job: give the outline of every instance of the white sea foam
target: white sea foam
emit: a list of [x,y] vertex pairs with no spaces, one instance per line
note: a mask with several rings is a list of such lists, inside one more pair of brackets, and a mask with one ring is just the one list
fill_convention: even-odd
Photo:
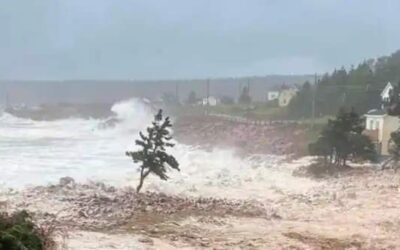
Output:
[[[99,129],[100,120],[68,119],[64,120],[40,122],[17,118],[5,113],[0,118],[0,165],[1,171],[0,182],[3,186],[17,188],[29,185],[37,185],[57,182],[58,178],[69,175],[79,181],[93,180],[100,181],[119,186],[128,185],[135,185],[137,181],[137,172],[130,159],[125,156],[125,151],[134,147],[133,142],[139,131],[144,128],[151,122],[153,110],[139,100],[130,100],[115,104],[112,108],[120,122],[115,127],[106,129]],[[178,144],[171,151],[176,157],[180,163],[181,172],[170,172],[171,179],[166,182],[151,176],[145,185],[144,189],[182,194],[216,196],[235,198],[261,198],[271,194],[271,190],[278,189],[295,192],[301,192],[316,184],[308,180],[292,177],[291,168],[303,162],[291,163],[286,163],[283,157],[260,155],[243,158],[237,157],[233,149],[214,149],[210,151],[202,150],[192,146]]]

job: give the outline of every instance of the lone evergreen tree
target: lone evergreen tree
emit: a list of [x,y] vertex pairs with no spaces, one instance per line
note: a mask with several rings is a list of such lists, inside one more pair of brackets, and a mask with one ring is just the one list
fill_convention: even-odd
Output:
[[147,128],[147,136],[140,132],[140,139],[136,140],[135,143],[142,148],[137,151],[130,151],[126,152],[127,156],[131,157],[134,163],[140,163],[140,181],[136,191],[140,192],[146,177],[151,173],[158,176],[161,180],[166,180],[170,177],[167,176],[167,168],[168,166],[179,171],[179,164],[172,154],[171,155],[166,152],[166,148],[175,146],[169,142],[172,138],[170,135],[169,127],[173,127],[168,116],[164,120],[161,108],[156,115],[151,126]]
[[326,165],[346,166],[346,163],[349,157],[371,160],[375,160],[376,156],[376,152],[373,144],[367,136],[362,134],[363,128],[363,122],[361,117],[353,110],[347,112],[343,109],[341,109],[334,120],[330,119],[322,131],[320,136],[317,141],[309,145],[309,150],[311,155],[322,156]]

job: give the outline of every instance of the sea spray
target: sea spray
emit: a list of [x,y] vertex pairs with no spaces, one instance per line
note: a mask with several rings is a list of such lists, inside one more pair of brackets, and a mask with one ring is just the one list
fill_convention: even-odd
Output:
[[[133,99],[117,103],[111,108],[119,122],[107,129],[99,129],[99,125],[105,120],[68,119],[53,121],[34,121],[17,118],[4,113],[0,118],[0,164],[2,171],[0,178],[0,183],[7,187],[19,188],[28,185],[39,185],[57,182],[60,177],[70,176],[81,183],[89,180],[102,181],[115,186],[136,185],[138,176],[136,169],[129,158],[124,155],[125,150],[134,148],[134,141],[139,131],[145,129],[153,117],[154,111],[150,106],[138,99]],[[176,173],[170,173],[170,180],[164,181],[151,177],[145,182],[144,190],[148,190],[197,196],[212,196],[236,198],[264,198],[273,194],[275,190],[281,189],[292,192],[303,192],[316,183],[301,178],[293,177],[291,173],[292,167],[296,163],[286,163],[285,157],[269,155],[255,155],[243,158],[236,155],[235,150],[215,148],[207,151],[194,146],[177,143],[176,147],[171,151],[180,163],[181,171]]]

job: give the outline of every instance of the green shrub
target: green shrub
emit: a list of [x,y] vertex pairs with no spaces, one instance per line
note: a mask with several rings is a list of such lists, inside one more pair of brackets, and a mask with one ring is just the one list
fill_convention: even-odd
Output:
[[10,215],[5,213],[0,213],[0,250],[45,250],[45,236],[42,234],[40,229],[33,223],[29,214],[25,211],[21,211]]

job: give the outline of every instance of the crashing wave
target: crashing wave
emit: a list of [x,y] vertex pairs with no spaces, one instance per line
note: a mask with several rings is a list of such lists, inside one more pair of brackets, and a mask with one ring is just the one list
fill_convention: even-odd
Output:
[[[40,185],[56,182],[60,177],[69,176],[80,182],[91,180],[99,181],[118,186],[135,185],[137,180],[137,170],[132,164],[131,160],[125,156],[124,152],[135,147],[134,143],[139,131],[145,129],[153,118],[154,108],[140,100],[133,99],[113,105],[112,110],[115,115],[106,120],[92,119],[69,119],[53,121],[35,121],[14,117],[8,114],[3,114],[0,118],[0,166],[5,166],[0,177],[0,183],[8,187],[22,187],[26,185]],[[210,151],[206,151],[196,147],[177,143],[176,147],[170,150],[175,155],[181,166],[181,172],[170,172],[171,179],[166,182],[152,176],[145,182],[145,189],[170,193],[211,196],[234,197],[249,197],[258,198],[270,195],[271,190],[282,189],[300,193],[310,187],[313,183],[291,175],[291,168],[294,164],[285,163],[284,157],[268,155],[259,155],[246,158],[242,158],[236,155],[234,150],[215,148]],[[108,129],[98,129],[105,125]]]

